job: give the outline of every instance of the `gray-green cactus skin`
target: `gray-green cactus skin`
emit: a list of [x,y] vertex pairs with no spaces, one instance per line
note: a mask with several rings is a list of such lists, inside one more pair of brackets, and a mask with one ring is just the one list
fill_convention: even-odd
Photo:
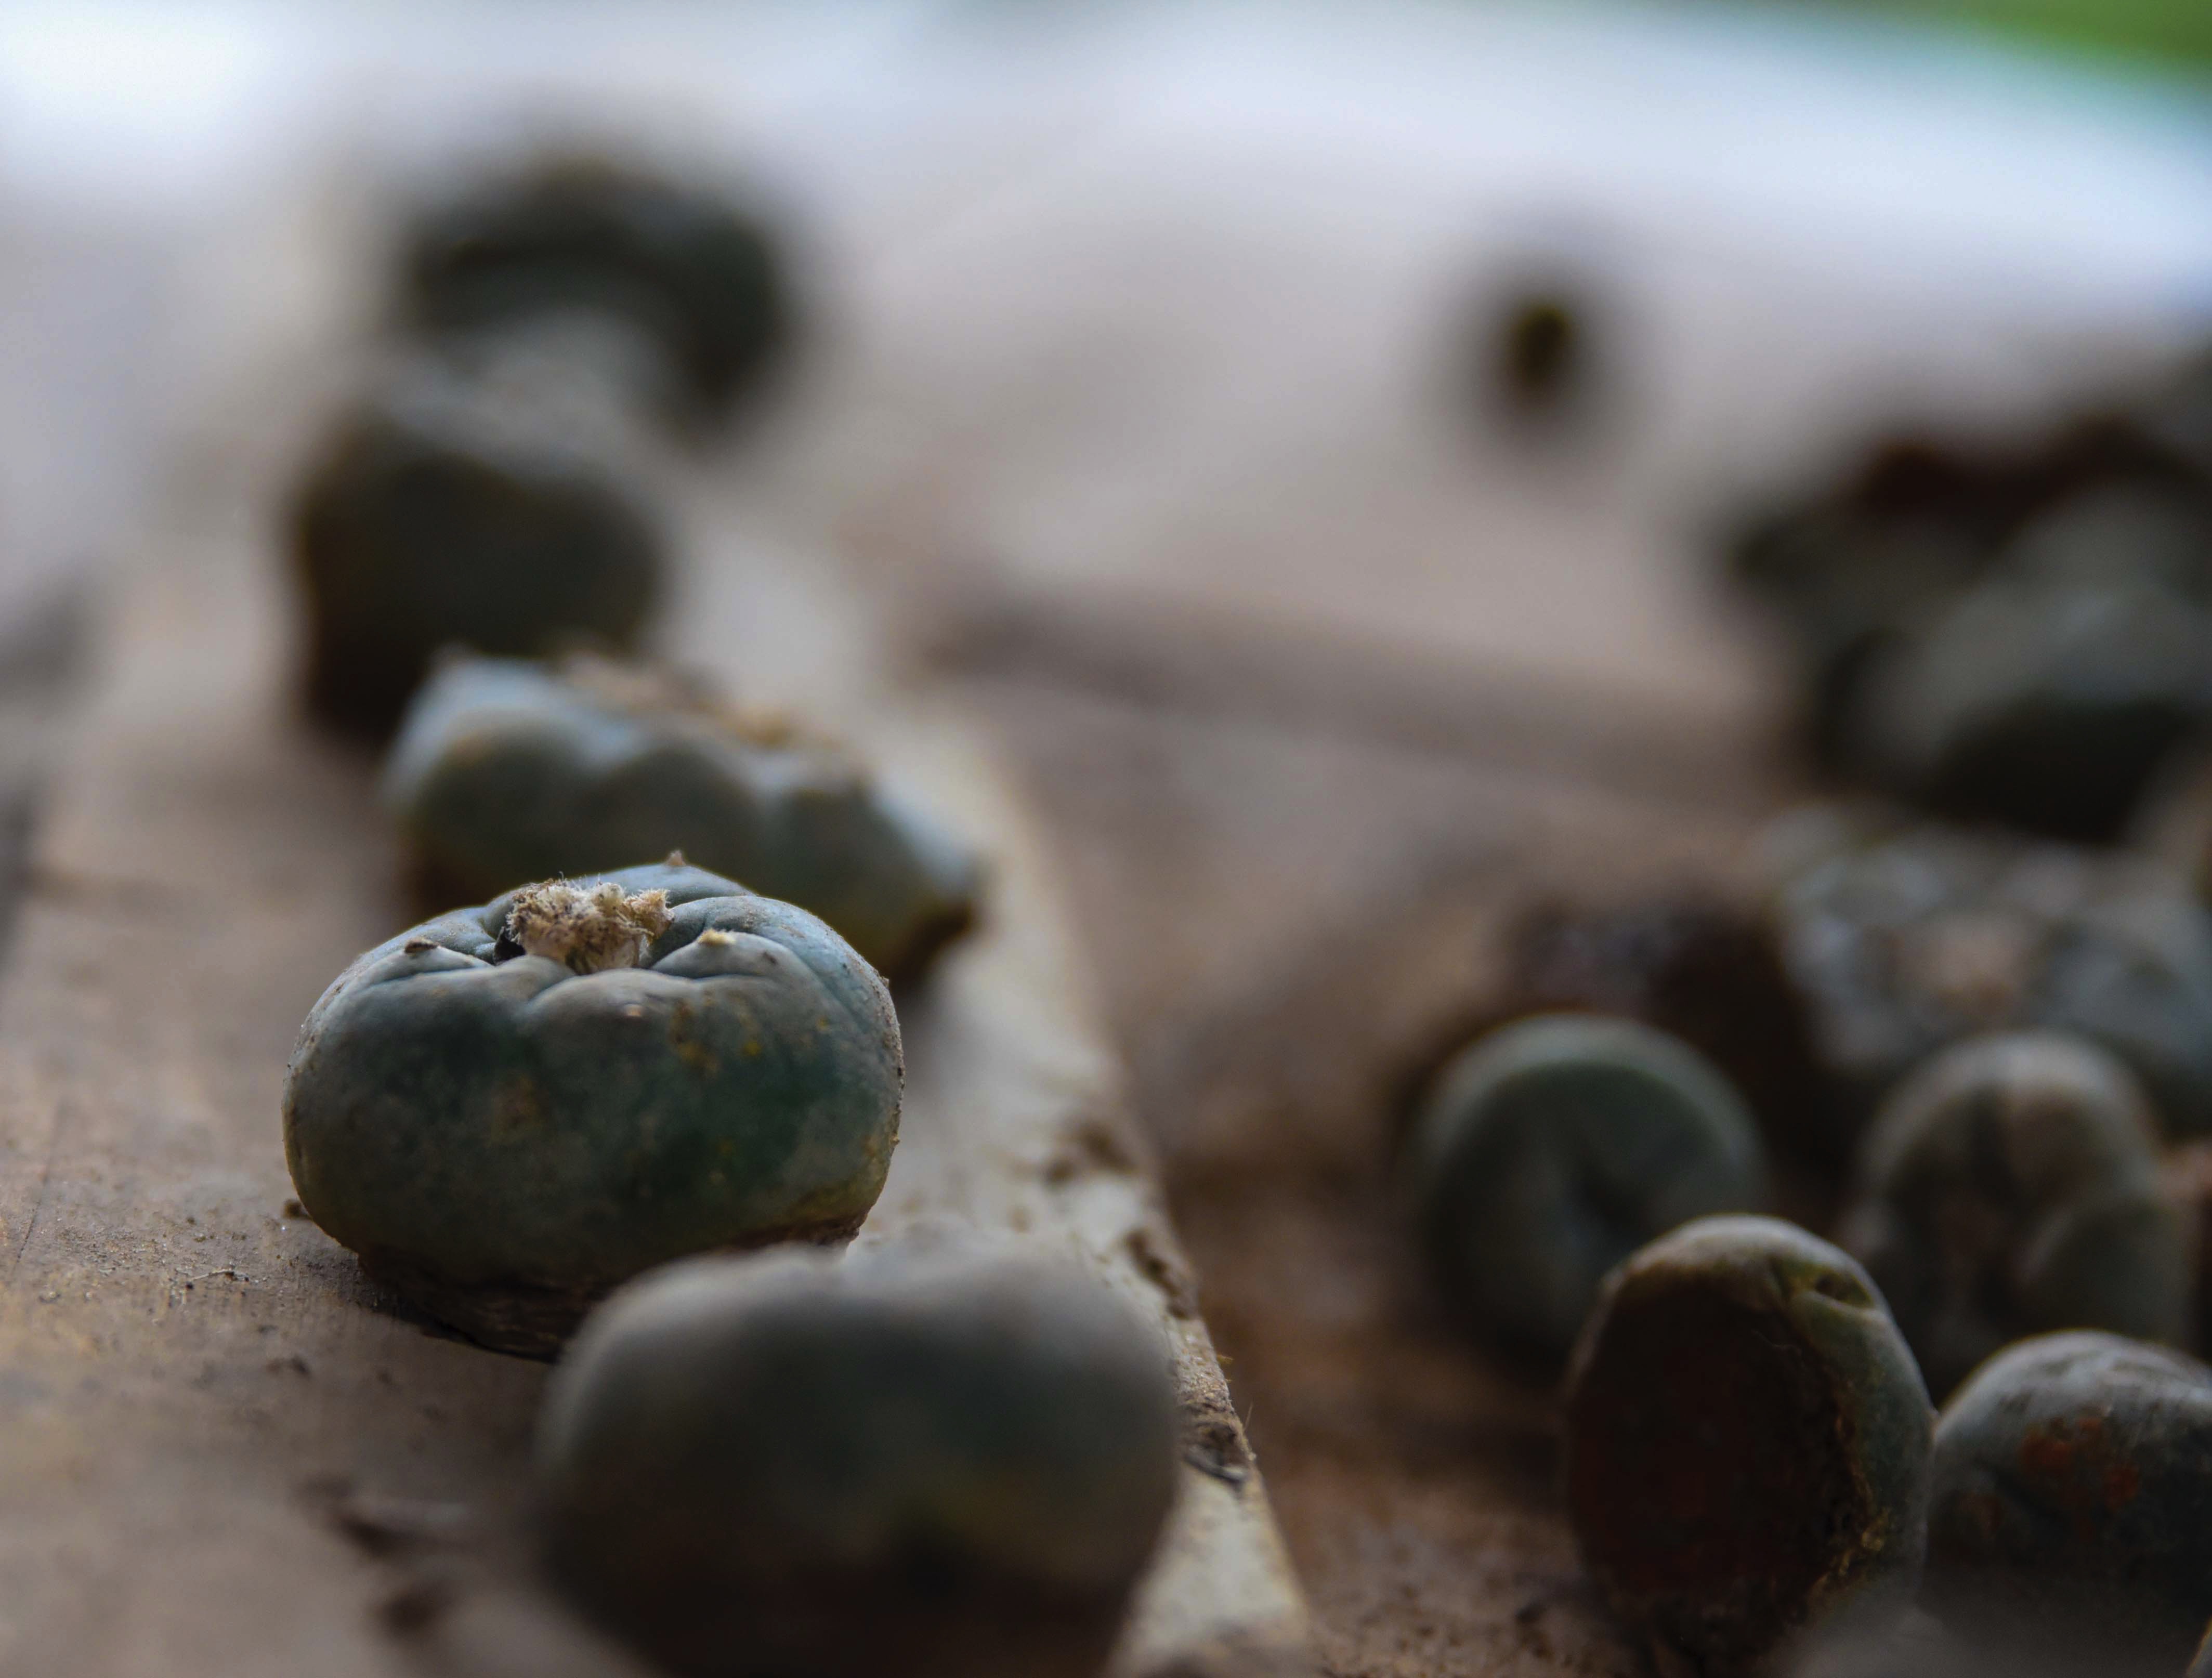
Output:
[[672,920],[636,965],[580,975],[547,956],[522,954],[502,935],[515,894],[438,918],[366,952],[331,984],[306,1019],[288,1070],[282,1116],[288,1164],[307,1212],[380,1280],[485,1344],[538,1353],[553,1349],[595,1298],[648,1267],[701,1250],[849,1237],[878,1198],[897,1137],[903,1061],[897,1022],[882,981],[816,917],[697,868],[653,865],[601,876],[631,892],[665,891]]
[[1565,1385],[1565,1477],[1569,1514],[1583,1563],[1617,1617],[1651,1650],[1657,1668],[1723,1677],[1765,1670],[1779,1654],[1824,1628],[1876,1626],[1909,1603],[1923,1564],[1934,1414],[1913,1359],[1871,1280],[1844,1252],[1771,1218],[1732,1216],[1699,1219],[1645,1247],[1610,1275],[1573,1355]]
[[1438,1284],[1478,1324],[1554,1359],[1565,1358],[1610,1270],[1650,1239],[1698,1216],[1759,1208],[1766,1194],[1761,1149],[1750,1114],[1723,1074],[1680,1040],[1637,1022],[1579,1013],[1526,1018],[1480,1037],[1443,1069],[1416,1119],[1406,1160],[1421,1239]]
[[2179,1342],[2187,1337],[2193,1301],[2193,1229],[2180,1204],[2163,1190],[2154,1117],[2136,1081],[2123,1065],[2087,1041],[2055,1033],[2019,1033],[1972,1039],[1947,1050],[1905,1079],[1883,1106],[1863,1142],[1854,1202],[1843,1221],[1842,1239],[1878,1283],[1935,1394],[1946,1394],[1986,1358],[2017,1338],[2063,1328],[2098,1328],[2142,1339]]
[[2079,1033],[2115,1055],[2141,1079],[2168,1135],[2193,1135],[2212,1129],[2212,916],[2172,872],[2144,860],[1931,824],[1848,832],[1841,827],[1832,846],[1807,848],[1768,905],[1784,966],[1808,1006],[1816,1055],[1838,1084],[1845,1128],[1859,1126],[1904,1073],[1948,1044],[1987,1031],[2044,1028]]
[[626,319],[655,337],[685,391],[686,418],[718,418],[759,376],[791,331],[793,308],[782,257],[766,225],[708,186],[585,155],[554,155],[487,177],[422,211],[405,241],[398,289],[409,322],[429,331],[478,331],[536,313],[589,309]]
[[313,711],[335,726],[375,738],[388,734],[441,647],[457,644],[497,654],[543,654],[577,642],[626,647],[639,635],[660,592],[665,547],[658,520],[596,422],[578,423],[585,408],[523,403],[457,365],[426,359],[407,368],[343,416],[302,480],[293,514],[292,553],[307,614],[307,702]]
[[1971,590],[1869,677],[1855,720],[1860,755],[1887,785],[1936,808],[2069,839],[2102,841],[2118,834],[2174,750],[2212,714],[2212,615],[2188,599],[2149,581],[2126,580],[2096,585],[2000,577]]
[[712,713],[619,705],[551,667],[523,660],[475,659],[445,665],[410,706],[384,775],[384,797],[428,876],[468,895],[523,880],[585,872],[670,851],[822,916],[873,965],[895,981],[913,976],[974,919],[982,873],[975,858],[934,823],[884,789],[843,753],[816,744],[750,741]]
[[1735,578],[1779,611],[1797,643],[1807,676],[1803,724],[1816,755],[1824,762],[1849,763],[1861,746],[1858,717],[1868,678],[1900,647],[1905,624],[1939,607],[1978,573],[1984,560],[1974,535],[1941,518],[1894,519],[1873,514],[1863,508],[1829,502],[1800,508],[1761,520],[1738,540],[1729,563]]
[[1914,621],[1865,681],[1855,718],[1856,754],[1884,784],[1938,807],[2066,838],[2102,841],[2118,831],[2176,745],[2212,716],[2212,527],[2196,495],[2141,482],[2104,486],[2070,498],[2033,520],[1993,559],[1989,577]]
[[1080,1272],[986,1248],[869,1249],[865,1242],[840,1261],[793,1253],[687,1262],[641,1280],[609,1300],[586,1324],[558,1368],[539,1423],[537,1474],[552,1572],[586,1609],[686,1678],[1075,1678],[1103,1666],[1133,1584],[1153,1548],[1177,1483],[1178,1410],[1162,1346],[1096,1281]]
[[1984,1364],[1944,1406],[1936,1436],[1924,1604],[1948,1625],[1980,1644],[2018,1651],[2029,1660],[2051,1654],[2094,1656],[2100,1670],[2184,1670],[2212,1611],[2212,1370],[2179,1353],[2100,1332],[2075,1331],[2021,1341]]

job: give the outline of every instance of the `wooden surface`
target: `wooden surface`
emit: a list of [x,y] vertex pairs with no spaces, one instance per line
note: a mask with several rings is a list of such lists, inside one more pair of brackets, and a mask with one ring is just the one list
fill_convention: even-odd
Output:
[[[526,1450],[545,1365],[477,1350],[382,1298],[290,1201],[276,1122],[283,1064],[306,1007],[349,958],[410,920],[368,760],[317,739],[291,715],[287,627],[272,561],[239,519],[174,521],[157,550],[115,575],[88,709],[64,734],[0,1009],[0,1670],[47,1675],[613,1675],[630,1669],[538,1594],[529,1566]],[[902,1011],[910,1074],[902,1142],[873,1230],[947,1218],[1080,1251],[1170,1339],[1190,1423],[1182,1496],[1115,1669],[1130,1677],[1285,1670],[1298,1662],[1304,1614],[1139,1139],[1127,1125],[1114,1055],[1101,1039],[1048,872],[1014,801],[956,720],[911,706],[898,726],[905,768],[995,860],[988,924]],[[823,683],[874,663],[834,583],[815,578],[781,592],[784,616],[718,635],[709,600],[694,594],[689,619],[726,659],[754,636],[807,644]],[[774,568],[757,566],[734,586],[757,604]]]
[[[1409,1049],[1482,991],[1501,923],[1534,897],[1613,897],[1686,877],[1728,885],[1744,836],[1796,787],[1773,751],[1774,661],[1705,586],[1701,538],[1729,488],[1820,457],[1885,410],[2005,417],[2119,374],[2194,329],[2206,249],[2200,160],[2097,106],[1750,42],[1676,16],[1542,19],[1516,8],[1074,9],[1064,34],[958,3],[810,13],[685,5],[550,9],[520,38],[495,8],[227,10],[214,46],[98,17],[0,42],[22,101],[0,290],[29,326],[0,344],[0,573],[126,531],[90,711],[68,739],[0,1017],[0,1673],[549,1675],[619,1671],[526,1585],[521,1463],[541,1370],[443,1339],[362,1290],[349,1259],[286,1211],[275,1097],[296,1021],[347,957],[405,921],[365,765],[289,722],[266,501],[336,365],[331,321],[364,306],[360,175],[481,132],[488,106],[651,132],[755,161],[792,204],[815,331],[792,388],[686,500],[695,568],[669,645],[859,736],[993,833],[1036,807],[1046,842],[1007,848],[1010,903],[1065,893],[1099,991],[1095,1007],[1054,913],[1012,912],[909,1016],[914,1106],[887,1210],[1046,1225],[1097,1252],[1155,1310],[1194,1289],[1231,1377],[1228,1418],[1196,1318],[1172,1318],[1200,1423],[1246,1419],[1337,1678],[1497,1678],[1635,1669],[1580,1582],[1553,1493],[1548,1377],[1497,1363],[1441,1322],[1410,1267],[1389,1178],[1387,1095]],[[1450,360],[1469,309],[1533,262],[1588,284],[1607,331],[1601,423],[1552,449],[1480,423]],[[1300,1623],[1259,1486],[1215,1435],[1124,1665],[1162,1668],[1240,1626],[1279,1650]],[[1102,1012],[1129,1067],[1187,1252],[1089,1124],[1119,1110]],[[946,702],[887,680],[884,645],[933,654],[1021,768],[1015,797]],[[52,737],[0,693],[0,786],[20,787]],[[932,1146],[932,1124],[996,1126],[1000,1152]]]
[[1628,1678],[1644,1672],[1581,1578],[1557,1490],[1553,1372],[1497,1357],[1448,1319],[1419,1274],[1392,1171],[1394,1097],[1407,1063],[1486,995],[1508,923],[1538,901],[1605,903],[1687,884],[1738,890],[1741,848],[1764,815],[1799,790],[1771,739],[1771,712],[1752,710],[1719,725],[1697,713],[1496,680],[1255,630],[1218,629],[1195,649],[1189,627],[1092,610],[1041,623],[1033,601],[985,614],[973,635],[951,637],[970,693],[1008,742],[1060,845],[1133,1069],[1139,1108],[1159,1140],[1174,1211],[1314,1610],[1323,1670],[1334,1678]]

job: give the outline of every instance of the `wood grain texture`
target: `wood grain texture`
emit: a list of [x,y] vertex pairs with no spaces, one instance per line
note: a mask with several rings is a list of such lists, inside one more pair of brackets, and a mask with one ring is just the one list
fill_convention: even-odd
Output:
[[1222,629],[1223,658],[1193,659],[1188,623],[1146,623],[1061,602],[1061,617],[1017,639],[953,640],[973,702],[992,720],[1056,841],[1182,1232],[1313,1608],[1322,1670],[1332,1678],[1632,1678],[1646,1669],[1582,1577],[1557,1487],[1553,1372],[1498,1355],[1441,1310],[1416,1262],[1394,1171],[1394,1102],[1403,1072],[1495,988],[1508,927],[1542,902],[1615,903],[1692,884],[1724,894],[1744,888],[1741,850],[1764,816],[1800,790],[1751,713],[1702,733],[1694,710],[1560,703],[1475,672],[1455,682],[1343,642],[1307,660],[1301,643],[1249,623]]
[[[470,1347],[381,1296],[290,1201],[276,1122],[283,1065],[301,1017],[349,957],[411,920],[368,762],[295,720],[276,568],[234,531],[212,530],[119,575],[92,702],[68,739],[0,1005],[0,1670],[47,1675],[615,1675],[635,1669],[538,1593],[531,1565],[526,1456],[545,1366]],[[1079,1250],[1170,1338],[1190,1420],[1183,1495],[1115,1668],[1129,1677],[1282,1670],[1300,1662],[1304,1611],[1123,1098],[1046,869],[1016,802],[956,719],[915,708],[901,723],[915,775],[997,860],[988,923],[903,1010],[911,1077],[903,1138],[877,1227],[950,1218]],[[798,587],[788,635],[817,641],[828,672],[866,668],[866,643],[837,622],[836,587]]]

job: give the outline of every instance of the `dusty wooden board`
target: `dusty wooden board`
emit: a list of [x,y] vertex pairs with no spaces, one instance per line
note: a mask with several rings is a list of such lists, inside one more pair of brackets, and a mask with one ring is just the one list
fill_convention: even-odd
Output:
[[1391,1096],[1406,1063],[1491,986],[1506,922],[1537,900],[1618,901],[1676,885],[1741,886],[1741,848],[1765,814],[1802,788],[1777,751],[1771,707],[1720,719],[1687,708],[1639,707],[1286,637],[1252,625],[1145,623],[1139,614],[1013,600],[945,641],[1031,787],[1063,858],[1166,1176],[1174,1211],[1314,1610],[1318,1648],[1329,1678],[1510,1678],[1643,1672],[1582,1579],[1555,1488],[1556,1420],[1550,1376],[1490,1355],[1443,1317],[1416,1269],[1391,1174]]
[[[1732,786],[1738,731],[1699,750],[1712,714],[1637,700],[1644,735],[1561,730],[1565,677],[1739,703],[1754,678],[1668,554],[1705,465],[1797,451],[1808,416],[1900,386],[1918,403],[1955,384],[2020,382],[2003,312],[2033,287],[1934,299],[1892,284],[1890,249],[1847,234],[1849,263],[1792,254],[1764,213],[1731,228],[1604,167],[1633,342],[1625,425],[1564,461],[1492,444],[1467,425],[1437,359],[1463,304],[1519,240],[1528,155],[1465,125],[1524,123],[1526,100],[1468,97],[1544,69],[1511,43],[1415,40],[1428,97],[1414,102],[1365,13],[1288,68],[1200,9],[1165,11],[1110,52],[957,63],[930,116],[928,53],[901,42],[885,78],[836,82],[748,135],[823,201],[828,315],[857,337],[792,444],[748,486],[799,547],[948,545],[1003,557],[1034,582],[1128,581],[1180,606],[1364,631],[1554,679],[1492,684],[1485,705],[1411,714],[1401,672],[1368,691],[1285,691],[1261,653],[1200,705],[1066,685],[1037,662],[985,693],[1045,797],[1200,1272],[1317,1602],[1330,1667],[1368,1675],[1627,1669],[1575,1580],[1548,1489],[1545,1389],[1478,1359],[1428,1316],[1395,1237],[1375,1129],[1376,1088],[1395,1049],[1479,981],[1497,919],[1529,891],[1719,870],[1764,792]],[[537,1379],[380,1316],[310,1231],[284,1225],[271,1130],[276,1071],[297,1014],[343,957],[394,923],[362,772],[278,722],[274,623],[232,552],[127,602],[131,658],[74,767],[1,1019],[0,1213],[13,1280],[0,1297],[0,1669],[48,1671],[355,1670],[556,1671],[538,1606],[509,1590],[521,1423]],[[475,1509],[473,1559],[398,1567],[356,1556],[309,1474]],[[219,362],[270,327],[274,253],[231,227],[210,242],[228,336],[186,333]],[[436,1638],[395,1645],[366,1619],[371,1602],[433,1606],[437,1565],[473,1572]],[[680,639],[744,672],[821,662],[768,633],[717,647],[724,609],[685,620]],[[29,420],[60,460],[112,502],[117,474],[55,423],[49,380]],[[777,605],[792,575],[722,566],[723,605]],[[702,53],[690,67],[719,113],[747,108],[731,64]],[[646,53],[628,15],[588,78],[596,92]],[[1539,99],[1562,133],[1629,133],[1601,76],[1602,125]],[[143,354],[117,355],[132,417],[149,417]],[[237,408],[266,429],[301,407],[253,390]],[[322,113],[352,107],[335,77],[299,106]],[[994,1202],[1010,1222],[1039,1188],[1020,1178]],[[414,134],[422,109],[399,94],[385,126]],[[249,624],[220,623],[220,590],[239,591]]]
[[[308,1003],[349,957],[409,920],[368,760],[318,739],[291,715],[284,614],[271,560],[233,519],[169,535],[155,555],[118,574],[93,701],[64,753],[0,1010],[0,1669],[44,1674],[616,1674],[629,1668],[538,1593],[529,1569],[526,1453],[544,1365],[489,1353],[433,1330],[364,1285],[350,1257],[289,1208],[276,1112],[284,1059]],[[1083,1252],[1170,1338],[1193,1426],[1183,1496],[1116,1664],[1127,1675],[1271,1670],[1298,1658],[1304,1611],[1138,1142],[1127,1128],[1114,1058],[1090,1022],[1081,971],[1018,808],[953,722],[918,714],[903,725],[923,777],[999,862],[989,924],[905,1010],[911,1082],[903,1141],[884,1202],[885,1220],[956,1218]],[[787,623],[832,672],[866,666],[866,646],[832,623]],[[835,589],[799,588],[793,608],[834,612]]]

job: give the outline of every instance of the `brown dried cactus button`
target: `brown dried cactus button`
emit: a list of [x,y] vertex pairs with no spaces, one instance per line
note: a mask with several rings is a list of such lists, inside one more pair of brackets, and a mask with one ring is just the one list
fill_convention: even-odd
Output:
[[1933,1414],[1914,1362],[1872,1282],[1849,1255],[1790,1224],[1762,1217],[1702,1219],[1643,1249],[1611,1275],[1574,1355],[1565,1392],[1565,1487],[1571,1520],[1583,1561],[1613,1611],[1648,1649],[1662,1672],[1686,1671],[1716,1678],[1755,1672],[1805,1637],[1844,1621],[1872,1625],[1909,1602],[1922,1560]]

